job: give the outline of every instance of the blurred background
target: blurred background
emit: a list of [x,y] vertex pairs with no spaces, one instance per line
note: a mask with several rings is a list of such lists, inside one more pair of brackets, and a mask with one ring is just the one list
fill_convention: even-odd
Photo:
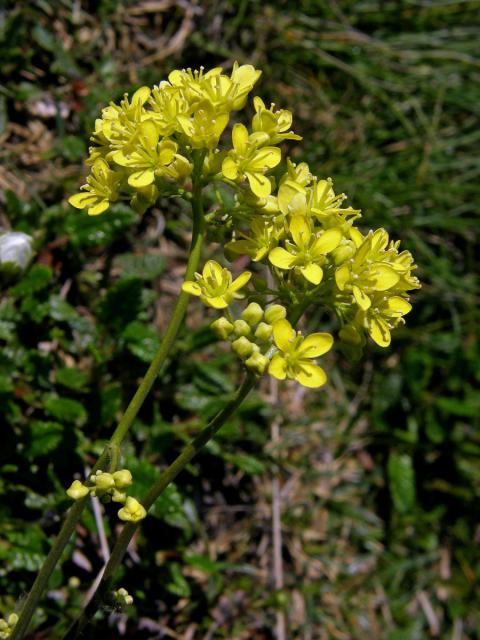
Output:
[[[156,84],[174,68],[252,63],[264,72],[254,92],[294,112],[294,128],[305,140],[287,146],[297,161],[306,160],[319,177],[333,176],[337,192],[346,191],[354,208],[362,208],[364,230],[382,225],[414,254],[423,288],[413,296],[414,309],[387,351],[371,345],[362,362],[352,366],[336,352],[328,361],[329,384],[320,391],[308,392],[294,385],[262,386],[156,505],[128,555],[119,582],[136,600],[127,613],[105,609],[87,638],[274,639],[468,640],[480,637],[479,591],[480,379],[478,248],[479,221],[480,2],[475,0],[294,0],[221,0],[67,1],[5,2],[0,10],[0,225],[32,235],[37,253],[30,269],[3,292],[0,307],[0,493],[0,611],[8,614],[28,590],[68,505],[64,487],[96,457],[154,353],[183,274],[190,220],[180,204],[168,199],[141,218],[122,204],[92,219],[65,203],[81,182],[90,132],[101,107],[140,86]],[[139,496],[235,386],[239,364],[214,344],[202,308],[192,301],[187,324],[171,360],[141,412],[124,453]],[[119,525],[114,510],[107,508],[102,524],[88,511],[36,617],[35,638],[60,638],[108,553],[103,537],[114,537]],[[283,565],[273,562],[274,531],[281,548]],[[272,525],[272,504],[281,511],[281,531]]]

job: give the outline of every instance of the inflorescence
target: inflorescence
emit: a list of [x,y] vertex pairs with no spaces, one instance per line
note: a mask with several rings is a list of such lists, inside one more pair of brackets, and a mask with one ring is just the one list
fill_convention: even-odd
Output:
[[[248,369],[260,376],[265,372],[279,379],[294,379],[308,387],[321,387],[327,376],[315,360],[331,349],[335,339],[328,333],[314,333],[304,336],[289,323],[290,309],[311,306],[337,317],[339,345],[348,356],[359,358],[368,336],[381,348],[390,345],[391,331],[404,322],[404,317],[411,309],[408,292],[420,287],[411,253],[400,250],[399,242],[391,241],[383,228],[363,234],[355,225],[361,212],[343,204],[347,196],[335,193],[332,179],[315,177],[305,162],[295,164],[287,157],[281,170],[282,152],[280,146],[284,141],[301,139],[291,131],[292,113],[266,104],[258,97],[253,99],[254,114],[249,127],[237,122],[231,130],[231,145],[220,146],[232,111],[242,109],[261,73],[251,65],[235,66],[229,76],[220,67],[207,71],[177,70],[153,89],[144,87],[105,108],[96,122],[88,162],[92,169],[82,192],[70,198],[70,204],[93,215],[104,213],[113,202],[126,199],[140,214],[155,203],[160,195],[178,195],[189,200],[195,159],[201,156],[202,185],[217,184],[233,192],[234,200],[221,197],[222,189],[215,188],[219,203],[207,216],[210,230],[224,229],[225,258],[230,261],[242,256],[269,269],[269,283],[262,279],[257,267],[234,278],[230,270],[210,259],[194,280],[185,281],[182,288],[222,314],[211,325],[218,338],[228,341]],[[120,517],[139,520],[137,501],[127,497]],[[106,490],[114,501],[123,491],[115,485]],[[80,483],[70,491],[98,491],[98,481],[93,490]],[[238,315],[238,304],[246,305]]]

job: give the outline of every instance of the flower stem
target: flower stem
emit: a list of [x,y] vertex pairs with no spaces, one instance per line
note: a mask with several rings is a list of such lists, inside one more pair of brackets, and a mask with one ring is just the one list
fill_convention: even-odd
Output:
[[[148,492],[143,502],[144,507],[148,510],[180,472],[192,459],[196,454],[217,432],[240,405],[253,387],[256,380],[255,375],[249,373],[235,395],[228,403],[210,422],[186,447],[168,468],[164,470]],[[76,639],[94,615],[111,587],[115,573],[128,547],[130,541],[138,528],[139,523],[127,523],[120,534],[112,552],[95,595],[67,633],[63,640],[72,640]]]
[[[181,290],[164,336],[151,364],[109,441],[92,470],[92,474],[108,465],[112,450],[117,451],[127,434],[134,420],[151,389],[160,370],[167,358],[183,320],[188,303],[189,295]],[[27,631],[32,617],[53,571],[69,541],[71,536],[87,502],[86,498],[77,501],[71,507],[59,533],[48,554],[39,572],[25,601],[18,621],[11,636],[11,640],[21,640]],[[205,226],[202,195],[202,173],[204,154],[199,153],[195,156],[192,180],[192,199],[193,225],[191,246],[184,280],[192,279],[200,261],[205,231]]]

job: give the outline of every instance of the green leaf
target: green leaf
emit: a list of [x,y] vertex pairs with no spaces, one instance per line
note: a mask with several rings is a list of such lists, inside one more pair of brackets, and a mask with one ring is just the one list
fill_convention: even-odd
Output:
[[137,255],[132,253],[128,253],[118,256],[115,261],[115,264],[119,270],[120,274],[138,278],[147,281],[155,280],[165,270],[165,259],[162,255],[157,253],[141,254]]
[[30,459],[45,455],[56,449],[61,440],[64,429],[63,425],[56,422],[44,421],[35,421],[30,425],[29,432],[29,442],[25,449],[25,455]]
[[160,339],[155,330],[150,326],[138,321],[135,321],[128,324],[122,335],[126,343],[127,348],[130,352],[141,360],[146,363],[150,363],[158,350],[160,343]]
[[32,294],[43,289],[48,286],[53,276],[53,271],[48,265],[38,264],[33,266],[19,283],[10,289],[11,294],[16,297],[21,297]]
[[391,453],[388,462],[388,468],[389,488],[393,503],[397,511],[401,513],[405,513],[412,510],[415,504],[415,474],[411,457],[406,454]]
[[85,424],[87,417],[87,413],[83,405],[78,401],[68,398],[64,398],[54,394],[44,396],[44,409],[47,414],[63,422],[70,422],[75,424],[78,426]]
[[57,383],[74,390],[82,391],[87,383],[90,376],[85,372],[78,369],[67,367],[57,369],[56,374],[56,379]]
[[169,592],[182,598],[187,598],[190,596],[191,592],[188,582],[185,579],[181,571],[181,566],[177,563],[171,563],[169,566],[171,577],[171,581],[167,583],[166,587]]
[[137,278],[129,278],[118,281],[106,294],[100,304],[99,311],[99,318],[109,332],[120,333],[131,322],[136,319],[142,307],[141,286],[141,281]]
[[109,210],[106,214],[98,216],[88,216],[85,212],[81,212],[77,210],[72,211],[66,222],[66,230],[70,237],[72,245],[79,247],[94,247],[104,245],[110,243],[116,238],[121,235],[129,228],[136,219],[136,215],[132,210],[125,206],[121,205],[117,205]]

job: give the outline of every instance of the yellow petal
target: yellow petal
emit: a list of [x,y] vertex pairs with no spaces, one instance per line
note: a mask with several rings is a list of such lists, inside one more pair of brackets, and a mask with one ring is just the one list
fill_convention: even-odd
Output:
[[363,242],[365,238],[362,234],[357,228],[353,227],[351,227],[349,231],[350,235],[350,237],[353,241],[356,247],[358,248]]
[[105,199],[100,202],[96,205],[88,209],[88,215],[98,215],[102,213],[108,209],[110,205],[109,201]]
[[295,261],[295,257],[283,248],[279,247],[275,247],[269,254],[269,259],[272,264],[277,267],[283,269],[291,269]]
[[342,292],[350,279],[350,271],[349,266],[346,264],[338,268],[335,273],[335,280],[338,287]]
[[202,294],[202,289],[199,284],[192,281],[185,281],[182,285],[182,290],[187,293],[194,295],[199,296]]
[[98,196],[88,192],[83,193],[79,193],[72,196],[68,199],[69,203],[76,208],[83,209],[93,205],[99,200]]
[[131,159],[124,154],[121,150],[119,150],[114,152],[111,156],[111,158],[113,161],[121,166],[129,166],[134,163]]
[[277,379],[282,380],[286,379],[286,373],[287,365],[285,359],[279,354],[274,354],[268,368],[268,373]]
[[213,260],[208,260],[205,264],[203,271],[203,278],[211,278],[220,283],[223,279],[223,274],[224,270],[219,263]]
[[177,150],[177,146],[172,140],[166,140],[162,142],[159,154],[159,160],[162,165],[166,165],[170,164],[173,160],[175,156]]
[[154,180],[154,171],[149,169],[136,172],[130,175],[128,179],[128,184],[134,188],[138,188],[145,187],[151,184]]
[[159,134],[155,125],[152,120],[148,120],[143,122],[140,128],[139,137],[143,147],[149,150],[154,149],[158,142],[159,138]]
[[144,86],[140,88],[133,94],[131,101],[132,106],[134,104],[143,105],[149,97],[151,91],[149,87]]
[[229,288],[229,291],[237,291],[241,289],[250,279],[252,275],[251,272],[246,271],[239,275],[232,283]]
[[282,351],[288,352],[292,345],[292,341],[295,339],[296,333],[289,322],[285,319],[279,319],[273,326],[273,333],[274,341],[277,347]]
[[388,289],[397,284],[400,279],[400,275],[391,267],[385,264],[378,264],[374,266],[374,271],[372,274],[374,282],[374,286],[375,290],[379,291],[383,291]]
[[253,158],[248,165],[250,171],[255,172],[264,170],[266,168],[272,168],[278,165],[281,160],[281,150],[277,147],[263,147],[256,152]]
[[240,157],[244,157],[246,153],[247,149],[248,137],[248,132],[246,127],[242,123],[238,123],[234,125],[232,132],[232,140],[234,148],[236,152]]
[[186,136],[191,137],[193,136],[195,130],[191,120],[189,117],[182,115],[178,115],[177,117],[177,121]]
[[398,296],[392,296],[387,303],[389,309],[397,315],[403,316],[411,311],[412,307],[410,303],[406,300]]
[[355,300],[360,308],[365,311],[370,308],[371,304],[371,300],[358,286],[354,285],[352,288]]
[[303,276],[311,283],[317,286],[321,281],[323,277],[323,270],[318,264],[314,263],[309,264],[301,267],[299,269]]
[[316,239],[312,247],[312,251],[314,255],[319,254],[325,254],[330,252],[337,248],[340,243],[342,239],[342,231],[338,228],[331,228],[324,232],[320,237]]
[[298,353],[303,358],[314,358],[322,355],[328,352],[331,348],[333,344],[333,338],[331,334],[327,333],[315,333],[306,337],[298,348]]
[[222,166],[222,172],[225,178],[233,180],[237,179],[238,173],[238,166],[236,161],[232,157],[227,156],[223,161]]
[[304,189],[299,185],[291,180],[287,180],[281,184],[278,191],[278,204],[281,212],[286,215],[290,213],[290,204],[294,197],[299,193],[304,194]]
[[246,171],[245,174],[248,180],[252,192],[260,198],[265,198],[269,196],[271,192],[271,184],[269,179],[260,173],[253,173]]
[[315,364],[307,363],[303,363],[298,366],[295,372],[295,379],[304,386],[311,388],[317,388],[325,384],[327,377],[323,369]]
[[381,318],[373,318],[369,323],[369,334],[376,344],[382,347],[387,347],[390,345],[391,339],[390,331],[385,321]]
[[221,296],[213,297],[201,296],[201,300],[207,305],[217,309],[220,309],[228,307],[228,303],[225,297],[219,297]]
[[309,241],[311,234],[311,230],[307,220],[305,216],[301,215],[296,215],[292,217],[289,226],[289,230],[292,237],[295,243],[299,247],[303,247]]

